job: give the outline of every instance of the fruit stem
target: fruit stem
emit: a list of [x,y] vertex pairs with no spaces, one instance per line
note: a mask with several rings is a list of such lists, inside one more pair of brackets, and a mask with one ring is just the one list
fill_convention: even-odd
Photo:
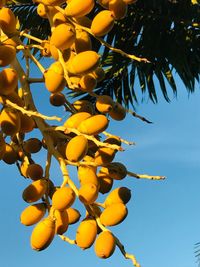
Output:
[[163,176],[154,176],[146,174],[138,174],[128,171],[127,170],[127,175],[132,176],[130,177],[134,177],[138,179],[143,179],[158,180],[163,180],[167,177]]
[[135,117],[139,118],[141,120],[150,124],[154,122],[152,122],[150,121],[144,117],[143,117],[139,115],[135,112],[131,110],[128,110],[127,108],[126,112],[129,113]]

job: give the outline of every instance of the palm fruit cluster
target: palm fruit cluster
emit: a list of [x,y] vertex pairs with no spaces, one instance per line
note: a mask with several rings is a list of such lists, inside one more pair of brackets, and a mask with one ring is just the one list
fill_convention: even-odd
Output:
[[[101,66],[101,55],[92,50],[92,40],[91,36],[99,38],[109,33],[117,20],[124,18],[129,4],[134,4],[134,0],[101,0],[97,3],[93,0],[71,0],[66,2],[62,0],[36,0],[38,16],[49,20],[52,33],[48,40],[41,40],[37,38],[35,46],[40,50],[41,56],[50,57],[54,60],[50,66],[43,68],[37,63],[42,74],[41,81],[49,93],[49,104],[56,107],[65,106],[68,118],[57,126],[49,124],[36,108],[30,90],[31,77],[24,71],[17,58],[17,53],[22,50],[26,59],[33,59],[31,46],[24,45],[16,28],[17,20],[13,12],[1,0],[0,15],[0,25],[1,31],[0,46],[0,101],[2,108],[0,115],[0,159],[7,164],[16,164],[21,175],[29,181],[29,185],[22,191],[22,198],[27,204],[20,216],[21,223],[26,226],[33,226],[30,240],[31,246],[34,250],[41,251],[48,247],[57,234],[66,241],[64,234],[72,224],[78,223],[73,243],[82,249],[89,249],[94,243],[94,249],[97,256],[101,258],[107,258],[112,255],[116,247],[120,245],[119,241],[111,231],[109,227],[120,224],[128,215],[127,204],[131,197],[131,191],[126,187],[122,186],[114,187],[115,181],[124,179],[128,172],[123,164],[114,160],[117,152],[121,150],[122,139],[113,134],[104,135],[111,119],[118,121],[125,119],[127,109],[107,95],[95,95],[94,90],[98,82],[105,78],[105,71]],[[55,157],[59,163],[63,178],[63,183],[55,186],[49,173],[48,160],[45,168],[34,160],[35,154],[46,150],[48,155]],[[86,92],[96,97],[95,104],[83,99],[71,102],[65,96],[66,90],[74,90]],[[97,13],[91,21],[87,16],[97,5],[101,5],[103,10]],[[67,169],[68,165],[74,166],[77,171],[77,177],[69,177]],[[75,200],[79,200],[85,209],[85,215],[74,207]],[[37,139],[34,135],[34,129],[40,130],[42,137]],[[106,195],[104,203],[98,202],[98,197]],[[33,36],[21,33],[22,37],[32,40]],[[73,179],[78,181],[79,187],[75,186]],[[27,138],[27,133],[33,136]],[[66,8],[60,8],[65,4]]]

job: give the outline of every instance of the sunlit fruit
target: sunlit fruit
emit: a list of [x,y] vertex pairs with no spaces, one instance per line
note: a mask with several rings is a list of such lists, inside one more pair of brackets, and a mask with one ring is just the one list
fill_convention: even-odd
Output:
[[80,212],[76,209],[71,207],[70,207],[66,210],[68,214],[68,223],[70,224],[74,224],[78,222],[81,216]]
[[79,166],[78,169],[78,178],[81,185],[88,183],[90,183],[95,184],[98,188],[99,184],[98,177],[97,178],[96,172],[96,168],[92,166],[86,166],[82,165],[84,166]]
[[96,102],[96,107],[99,112],[103,113],[107,113],[112,110],[113,106],[114,106],[114,102],[110,96],[106,95],[100,95],[102,96],[98,96]]
[[95,243],[95,252],[98,257],[105,259],[110,257],[114,252],[116,246],[116,242],[114,237],[112,233],[108,231],[102,231],[97,237]]
[[93,104],[89,101],[87,100],[78,100],[76,101],[72,104],[75,109],[79,112],[86,112],[92,114],[93,114],[94,110]]
[[95,1],[93,0],[84,0],[86,1],[78,0],[71,0],[67,5],[65,9],[65,13],[67,16],[80,17],[84,16],[90,13],[90,12],[93,8],[95,4]]
[[66,149],[66,156],[68,160],[75,162],[80,161],[86,154],[88,150],[88,142],[87,138],[81,135],[74,137],[68,142]]
[[57,210],[54,211],[55,223],[56,228],[55,230],[56,234],[60,234],[61,235],[67,231],[69,223],[68,214],[66,210],[61,211]]
[[86,219],[82,221],[77,229],[76,234],[76,243],[79,247],[83,249],[87,249],[87,248],[91,247],[94,242],[96,238],[97,232],[97,224],[95,220],[93,219]]
[[106,198],[104,202],[105,207],[109,206],[113,204],[120,203],[127,204],[131,198],[131,190],[129,188],[125,187],[120,187],[118,188],[117,188],[111,191],[107,197]]
[[45,193],[47,189],[48,183],[45,179],[40,179],[31,183],[29,186],[24,189],[22,196],[24,200],[25,201],[29,203],[35,202],[39,200]]
[[96,162],[99,166],[100,165],[106,164],[112,162],[113,158],[114,159],[116,152],[114,149],[107,147],[102,147],[98,148],[98,149],[95,154],[95,164]]
[[90,182],[83,184],[79,189],[79,193],[78,191],[80,201],[87,205],[91,204],[97,199],[98,195],[98,187],[94,184]]
[[44,217],[46,210],[46,205],[43,203],[36,203],[38,204],[34,204],[27,207],[23,210],[20,216],[20,220],[23,225],[29,226],[37,223]]
[[79,112],[77,113],[76,113],[69,117],[64,124],[64,127],[69,128],[77,128],[81,122],[85,120],[90,117],[91,117],[91,114],[87,112]]
[[110,205],[104,209],[105,210],[101,213],[100,218],[101,223],[106,226],[113,226],[118,224],[122,222],[126,217],[128,213],[128,211],[126,207],[123,203],[117,203]]
[[44,219],[37,224],[33,230],[31,235],[30,242],[32,249],[39,251],[43,250],[49,246],[53,239],[55,234],[55,221],[49,217]]
[[2,131],[7,135],[14,135],[18,132],[20,131],[21,121],[19,111],[9,108],[5,108],[1,111],[0,116],[0,123]]
[[6,143],[3,157],[2,158],[4,162],[8,164],[12,164],[16,163],[16,162],[18,158],[16,151],[15,151],[11,145]]
[[66,209],[70,207],[74,202],[76,197],[74,191],[69,187],[62,187],[55,191],[55,192],[52,197],[52,206],[54,209],[61,210],[61,211]]
[[111,31],[114,25],[115,19],[111,11],[109,10],[104,10],[102,11],[101,11],[93,18],[91,26],[91,32],[96,36],[100,37],[105,35]]

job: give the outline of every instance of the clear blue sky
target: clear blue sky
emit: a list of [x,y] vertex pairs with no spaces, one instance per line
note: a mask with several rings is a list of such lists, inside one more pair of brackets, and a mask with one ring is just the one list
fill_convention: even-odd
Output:
[[[173,99],[170,104],[165,102],[161,95],[156,105],[147,100],[137,107],[137,112],[155,122],[149,125],[128,115],[125,121],[120,122],[111,121],[108,131],[120,136],[128,140],[136,141],[136,146],[129,147],[125,145],[126,152],[117,153],[116,160],[126,164],[128,170],[139,173],[168,176],[165,181],[138,180],[128,177],[122,181],[116,181],[114,187],[126,186],[132,189],[132,199],[128,204],[129,214],[125,221],[118,226],[112,227],[113,231],[123,243],[127,251],[134,254],[143,267],[197,267],[194,252],[194,244],[200,240],[200,127],[200,95],[199,88],[189,97],[180,82],[178,93],[178,99]],[[1,209],[0,232],[0,266],[7,267],[36,267],[44,266],[53,267],[57,266],[108,267],[119,267],[132,266],[131,260],[125,260],[117,248],[111,259],[100,260],[95,256],[93,247],[83,252],[78,248],[62,241],[57,236],[49,248],[41,252],[35,252],[30,248],[29,241],[32,227],[26,227],[20,224],[19,218],[21,211],[28,205],[21,199],[22,191],[29,183],[18,174],[15,166],[8,166],[0,162],[1,178],[1,192],[0,197]],[[50,106],[44,104],[45,89],[37,86],[34,90],[37,106],[43,105],[41,112],[50,114]],[[61,175],[56,165],[51,170],[52,179],[57,183],[61,184]],[[44,166],[45,162],[45,153],[34,159]],[[66,233],[69,237],[74,238],[77,224]],[[51,109],[51,114],[61,114],[62,109]],[[75,207],[79,207],[78,200]]]

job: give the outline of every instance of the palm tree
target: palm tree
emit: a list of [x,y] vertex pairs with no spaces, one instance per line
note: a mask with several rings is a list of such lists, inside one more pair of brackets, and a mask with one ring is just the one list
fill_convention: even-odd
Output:
[[[106,47],[102,50],[101,42],[93,39],[93,49],[98,52],[101,47],[102,59],[102,66],[107,69],[106,78],[99,84],[96,90],[98,94],[106,94],[115,98],[121,103],[127,106],[138,102],[138,95],[136,91],[136,80],[138,81],[142,94],[146,93],[153,102],[157,102],[157,88],[160,88],[166,101],[170,101],[169,94],[169,89],[171,88],[175,96],[177,92],[177,83],[174,77],[175,72],[181,78],[188,92],[193,92],[196,84],[199,80],[200,66],[200,25],[199,21],[200,11],[200,6],[199,1],[181,0],[139,0],[134,4],[130,5],[128,9],[128,15],[124,19],[117,21],[112,31],[104,37],[105,41],[115,47],[120,49],[129,54],[133,54],[139,57],[147,58],[151,63],[134,61],[110,50]],[[11,8],[19,18],[21,29],[29,29],[32,35],[42,38],[46,38],[50,32],[48,21],[38,16],[36,10],[37,5],[30,0],[20,0],[20,3],[11,4]],[[95,13],[103,8],[98,4],[95,10],[89,15],[92,19]],[[155,83],[159,84],[156,89]],[[86,98],[90,96],[82,95]]]

